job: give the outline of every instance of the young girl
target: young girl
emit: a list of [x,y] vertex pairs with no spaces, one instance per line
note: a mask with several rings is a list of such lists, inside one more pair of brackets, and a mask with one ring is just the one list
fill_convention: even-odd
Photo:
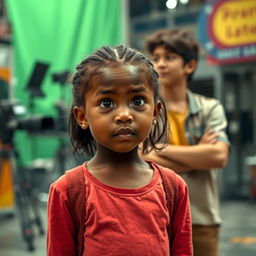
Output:
[[[84,197],[85,205],[81,212],[76,212],[77,216],[85,214],[83,223],[85,231],[79,236],[78,228],[73,217],[75,209],[70,194],[70,186],[81,186],[79,182],[71,184],[67,173],[51,185],[49,196],[48,209],[47,255],[56,256],[90,255],[95,256],[110,255],[121,256],[134,255],[138,256],[153,255],[192,255],[191,230],[191,221],[187,187],[183,180],[173,172],[151,162],[145,162],[138,153],[138,146],[142,144],[141,152],[146,153],[153,149],[158,150],[157,144],[165,138],[167,118],[158,93],[158,77],[150,61],[143,54],[122,45],[115,48],[102,47],[80,63],[73,77],[73,104],[70,115],[70,131],[72,144],[75,152],[89,154],[93,156],[91,160],[73,169],[73,173],[83,172],[84,180],[82,184],[85,188]],[[167,195],[166,190],[174,191],[172,187],[166,188],[163,172],[169,173],[170,184],[174,184],[176,200],[171,202]],[[171,227],[169,235],[167,227]],[[170,204],[174,205],[170,211]]]

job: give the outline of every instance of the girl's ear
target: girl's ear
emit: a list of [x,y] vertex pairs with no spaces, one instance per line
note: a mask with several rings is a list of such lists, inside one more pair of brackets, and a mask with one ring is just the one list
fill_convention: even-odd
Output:
[[157,118],[160,112],[162,105],[163,104],[159,101],[157,101],[155,105],[154,112],[153,114],[154,118]]
[[191,60],[187,63],[185,65],[185,70],[188,75],[194,72],[197,66],[197,61],[194,59]]
[[83,129],[89,128],[88,127],[88,122],[85,114],[85,110],[81,107],[75,106],[73,109],[73,114],[79,126]]

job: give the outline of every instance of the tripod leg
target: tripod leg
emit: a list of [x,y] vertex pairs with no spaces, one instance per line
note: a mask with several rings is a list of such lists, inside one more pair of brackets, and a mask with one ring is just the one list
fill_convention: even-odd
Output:
[[26,189],[28,185],[25,181],[21,171],[19,172],[16,170],[14,161],[12,158],[11,163],[14,176],[15,189],[16,201],[16,206],[18,214],[18,218],[20,223],[21,230],[24,241],[27,243],[27,247],[28,251],[33,251],[35,250],[34,243],[34,234],[32,226],[33,222],[30,216],[30,207],[28,198],[26,193]]
[[32,226],[32,222],[30,217],[29,214],[29,206],[26,201],[27,201],[26,197],[23,193],[22,191],[17,191],[16,196],[17,207],[18,215],[20,223],[22,234],[24,240],[27,244],[27,247],[29,251],[33,251],[35,249],[33,243],[34,238],[34,234]]
[[43,227],[40,213],[39,209],[39,205],[37,196],[33,194],[33,193],[30,188],[27,192],[29,193],[28,195],[31,205],[33,212],[35,218],[34,219],[35,223],[37,226],[39,230],[39,234],[41,235],[45,235],[43,234],[45,233]]

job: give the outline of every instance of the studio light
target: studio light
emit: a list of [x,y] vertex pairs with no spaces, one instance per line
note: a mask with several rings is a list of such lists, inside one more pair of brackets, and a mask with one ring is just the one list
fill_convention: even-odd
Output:
[[166,3],[166,7],[169,9],[175,9],[177,5],[177,0],[168,0]]
[[183,5],[188,4],[189,0],[179,0],[181,4],[185,4]]

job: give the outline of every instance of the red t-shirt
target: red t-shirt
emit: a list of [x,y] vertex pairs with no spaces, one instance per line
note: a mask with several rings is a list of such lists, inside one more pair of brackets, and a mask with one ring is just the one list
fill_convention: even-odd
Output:
[[[93,176],[87,169],[84,164],[83,167],[85,176],[86,194],[86,209],[85,232],[84,236],[85,248],[84,256],[98,256],[107,255],[122,256],[170,255],[169,241],[166,227],[169,222],[169,215],[161,177],[158,170],[152,165],[154,169],[154,174],[152,179],[146,186],[135,189],[128,189],[112,187],[102,183]],[[67,181],[65,176],[63,176],[51,186],[48,205],[48,221],[47,244],[48,256],[71,256],[75,255],[74,239],[74,229],[69,211],[67,193]],[[182,179],[176,174],[176,181],[178,185],[178,201],[177,211],[173,219],[176,232],[171,251],[171,255],[187,256],[192,254],[191,229],[191,223],[187,187]]]

